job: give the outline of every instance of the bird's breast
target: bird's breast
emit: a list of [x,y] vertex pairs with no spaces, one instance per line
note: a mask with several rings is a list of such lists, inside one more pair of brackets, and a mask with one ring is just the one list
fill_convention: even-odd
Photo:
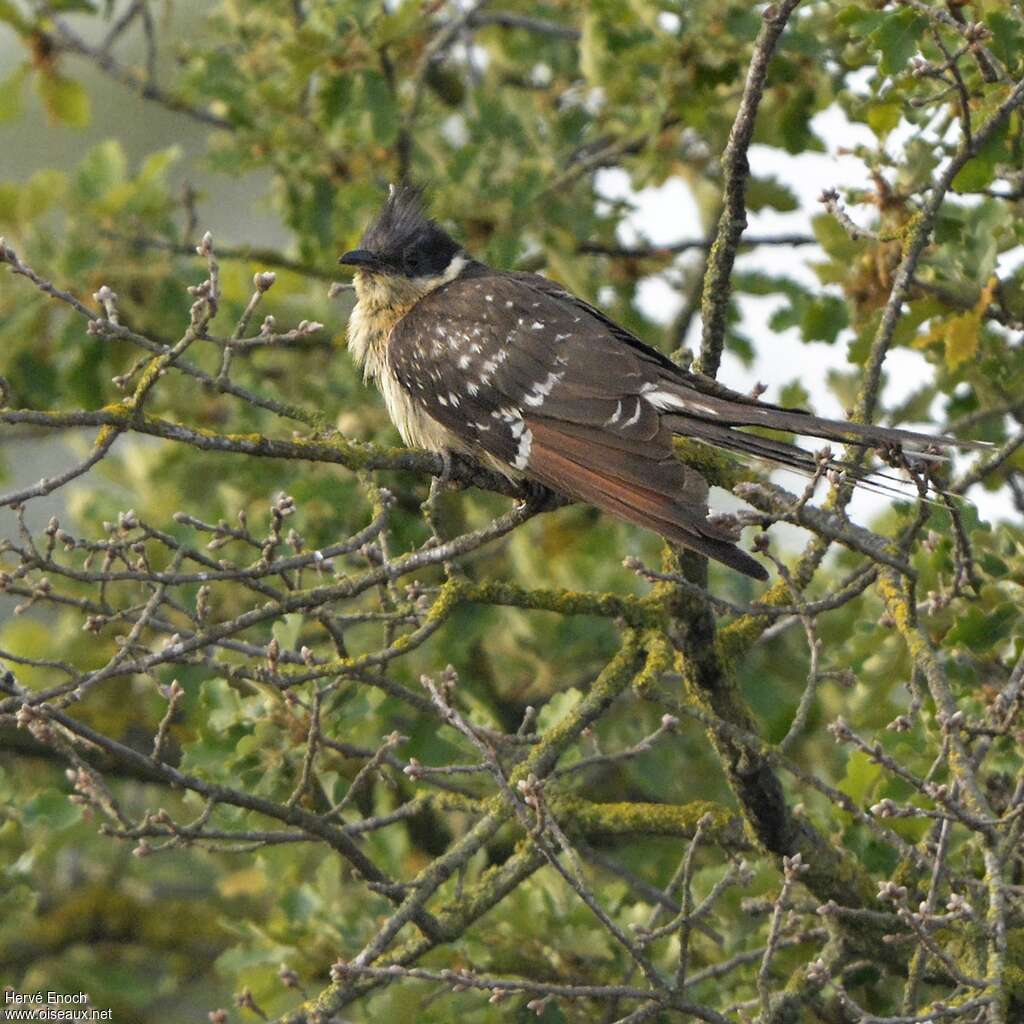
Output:
[[461,450],[465,447],[448,429],[430,416],[402,385],[385,361],[382,371],[375,378],[390,417],[406,445],[439,452],[449,449]]
[[350,316],[347,334],[349,352],[357,367],[363,371],[364,380],[379,377],[389,334],[397,318],[387,315],[386,311],[369,307],[362,302],[357,302]]

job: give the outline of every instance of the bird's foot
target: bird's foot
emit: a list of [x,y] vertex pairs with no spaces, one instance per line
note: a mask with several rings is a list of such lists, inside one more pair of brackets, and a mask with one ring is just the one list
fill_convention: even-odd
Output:
[[555,509],[564,504],[564,500],[555,492],[546,486],[535,481],[523,480],[520,485],[521,497],[517,507],[532,514],[537,514]]
[[434,483],[439,490],[445,488],[452,482],[453,476],[453,455],[451,449],[447,448],[443,448],[439,453],[442,461],[442,471],[440,475],[435,478]]

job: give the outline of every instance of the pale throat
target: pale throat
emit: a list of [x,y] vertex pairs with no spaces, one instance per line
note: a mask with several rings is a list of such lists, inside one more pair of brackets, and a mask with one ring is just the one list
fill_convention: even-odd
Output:
[[392,330],[417,302],[436,289],[458,277],[469,261],[465,255],[460,253],[455,255],[445,270],[440,274],[413,278],[388,274],[375,274],[358,270],[353,278],[357,301],[351,314],[348,329],[348,349],[357,367],[363,370],[364,381],[375,377],[379,382],[385,366],[387,344]]

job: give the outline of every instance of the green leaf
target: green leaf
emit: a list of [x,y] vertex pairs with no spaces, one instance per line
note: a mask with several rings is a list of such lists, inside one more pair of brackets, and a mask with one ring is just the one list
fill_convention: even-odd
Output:
[[300,613],[290,613],[274,623],[272,627],[272,633],[277,640],[282,650],[288,651],[295,650],[304,622],[304,615]]
[[849,315],[846,303],[838,297],[825,295],[811,302],[804,311],[799,323],[804,342],[819,340],[830,344],[834,342],[840,333],[849,323]]
[[71,127],[85,127],[91,120],[91,106],[88,94],[82,85],[74,80],[55,73],[41,75],[38,80],[37,90],[43,102],[51,122],[64,124]]
[[860,3],[850,3],[839,12],[836,18],[838,24],[853,29],[858,29],[862,34],[874,32],[884,18],[884,14],[869,9]]
[[109,140],[96,147],[87,154],[80,165],[76,180],[77,188],[86,200],[97,201],[103,198],[108,191],[124,183],[127,175],[127,161],[121,144],[116,140]]
[[960,192],[976,192],[988,187],[995,178],[998,165],[1009,158],[1005,142],[1008,128],[1008,122],[998,129],[981,150],[965,164],[953,179],[952,188]]
[[785,212],[796,210],[798,206],[798,201],[792,190],[778,181],[773,177],[752,177],[748,183],[747,194],[747,205],[750,210],[757,211],[765,208],[769,208]]
[[391,146],[397,135],[399,123],[398,113],[392,92],[383,76],[375,71],[366,71],[362,76],[365,109],[369,112],[375,142],[382,146]]
[[9,75],[0,81],[0,124],[14,120],[21,115],[23,107],[22,101],[25,81],[30,72],[30,66],[24,62]]
[[797,378],[785,385],[780,392],[778,402],[788,408],[806,408],[810,406],[811,402],[809,393],[801,380]]
[[771,144],[778,145],[780,140],[787,153],[795,154],[805,151],[823,152],[825,147],[820,138],[815,134],[811,121],[817,110],[816,101],[817,97],[814,90],[808,88],[793,90],[790,98],[778,113],[776,126],[777,140]]
[[[893,344],[898,345],[911,345],[917,337],[920,328],[926,321],[945,316],[950,312],[948,306],[934,297],[925,297],[908,303],[906,312],[901,318],[893,335]],[[976,298],[976,292],[972,289],[969,295],[965,294],[964,299],[973,303]]]
[[846,774],[839,786],[840,790],[845,793],[856,803],[863,806],[873,794],[882,777],[883,768],[862,751],[854,750],[848,758]]
[[812,218],[812,230],[819,243],[828,255],[841,262],[848,263],[861,254],[865,249],[868,243],[863,239],[854,240],[849,234],[833,217],[827,214],[819,214]]
[[871,104],[867,113],[867,123],[878,138],[884,139],[891,131],[897,127],[902,118],[903,109],[901,103],[891,102]]
[[580,56],[580,67],[586,80],[591,84],[599,84],[603,77],[603,70],[607,63],[607,40],[604,34],[604,27],[599,17],[589,10],[583,17],[579,52]]
[[17,185],[7,182],[0,182],[0,226],[15,227],[20,221],[20,205],[19,201],[21,192]]
[[70,802],[66,794],[53,790],[48,790],[31,799],[22,809],[22,820],[25,825],[40,825],[59,830],[69,827],[80,820],[82,812],[80,807]]
[[881,53],[880,69],[884,74],[892,76],[904,71],[910,59],[918,50],[918,41],[928,25],[927,19],[909,9],[905,8],[886,16],[881,25],[869,36],[869,40]]
[[8,365],[12,369],[11,379],[20,400],[27,405],[37,408],[45,408],[53,402],[59,390],[59,379],[57,370],[50,361],[45,361],[38,350],[18,352]]
[[973,358],[977,351],[980,331],[980,325],[976,318],[969,315],[962,315],[951,319],[944,334],[946,363],[952,369]]
[[554,694],[551,698],[541,709],[538,715],[538,728],[544,731],[550,729],[577,707],[581,698],[580,692],[573,687],[559,693]]
[[246,721],[248,717],[247,710],[237,690],[228,682],[220,677],[202,681],[201,694],[204,711],[204,724],[210,731],[222,734],[231,728]]
[[388,5],[390,11],[379,18],[374,26],[373,45],[375,49],[399,42],[415,34],[420,28],[425,16],[423,5],[416,0],[406,0],[393,9]]
[[163,184],[168,170],[176,162],[181,159],[182,151],[180,146],[176,144],[151,154],[146,158],[137,175],[137,182],[147,184]]
[[799,298],[807,294],[807,289],[792,278],[784,275],[773,275],[760,271],[739,271],[735,276],[736,290],[755,295],[771,295],[779,293],[785,295],[795,302]]
[[33,30],[30,22],[26,20],[19,10],[11,0],[0,0],[0,21],[12,25],[19,34],[26,35]]
[[754,361],[755,355],[754,347],[748,338],[737,331],[731,329],[726,338],[726,350],[738,357],[745,367],[750,367]]
[[351,76],[343,75],[338,75],[327,79],[318,92],[318,98],[327,122],[331,123],[339,119],[350,110],[352,101],[353,80]]
[[912,343],[914,347],[925,348],[937,339],[944,342],[946,366],[953,371],[962,364],[974,358],[977,352],[983,328],[983,316],[994,296],[997,285],[997,280],[994,276],[981,291],[973,309],[955,316],[938,320],[931,329]]
[[910,139],[905,147],[896,181],[902,191],[909,193],[924,187],[930,183],[931,176],[941,160],[941,151],[930,141],[920,138]]
[[[762,21],[755,8],[741,5],[730,9],[723,19],[726,29],[730,36],[742,41],[751,42],[755,39],[761,27]],[[787,43],[792,43],[792,31],[787,38]]]
[[957,619],[956,623],[946,634],[943,643],[946,647],[966,647],[976,653],[982,653],[991,649],[1012,631],[1018,615],[1018,609],[1008,601],[987,612],[973,603]]
[[331,181],[326,178],[317,178],[314,185],[311,213],[313,220],[312,227],[323,249],[329,252],[333,239],[332,227],[335,196],[335,190]]
[[[986,46],[1011,70],[1017,68],[1024,57],[1024,26],[1019,18],[1015,18],[1001,10],[994,10],[985,18],[992,35]],[[1018,77],[1017,73],[1013,75],[1014,79]]]
[[986,574],[998,579],[1002,579],[1009,575],[1010,569],[1006,562],[991,552],[986,552],[977,560],[980,567]]
[[19,883],[5,888],[4,892],[0,896],[0,917],[3,921],[8,922],[16,919],[16,915],[33,914],[40,898],[39,893],[35,892],[28,884]]
[[835,369],[827,371],[826,380],[830,392],[836,397],[844,409],[851,409],[855,404],[860,383],[860,373],[855,371],[843,372]]
[[59,202],[67,189],[67,176],[57,169],[42,169],[31,176],[21,191],[19,206],[20,215],[23,221],[32,221]]

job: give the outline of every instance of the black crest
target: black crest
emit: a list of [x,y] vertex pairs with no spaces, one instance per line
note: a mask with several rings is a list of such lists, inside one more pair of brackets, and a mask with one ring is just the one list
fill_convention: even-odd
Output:
[[376,254],[388,270],[411,277],[427,277],[442,273],[461,248],[441,227],[426,214],[421,190],[412,186],[393,186],[380,212],[365,232],[359,248]]

